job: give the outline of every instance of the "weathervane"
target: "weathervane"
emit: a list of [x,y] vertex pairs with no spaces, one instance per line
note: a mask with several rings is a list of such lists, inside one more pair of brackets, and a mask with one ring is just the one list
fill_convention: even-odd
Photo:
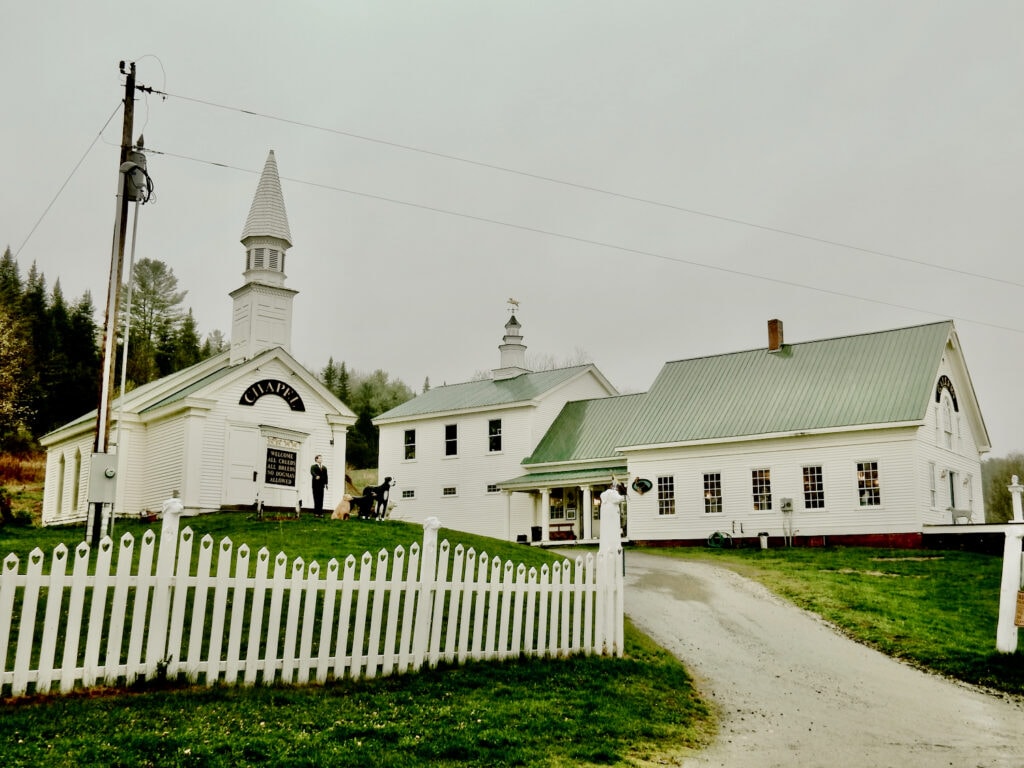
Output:
[[507,299],[508,309],[510,314],[514,314],[518,310],[519,306],[519,301],[511,297]]

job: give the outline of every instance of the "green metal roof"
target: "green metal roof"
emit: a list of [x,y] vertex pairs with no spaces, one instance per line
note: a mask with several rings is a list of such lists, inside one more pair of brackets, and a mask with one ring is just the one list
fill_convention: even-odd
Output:
[[490,379],[436,387],[376,417],[373,421],[377,424],[391,420],[469,409],[515,404],[530,401],[580,374],[593,366],[583,365],[566,368],[521,374],[512,378],[497,380]]
[[706,440],[872,424],[911,422],[924,418],[944,348],[953,328],[951,320],[914,327],[787,345],[776,353],[763,349],[667,363],[662,369],[628,428],[619,436],[619,447]]
[[610,482],[612,476],[625,480],[628,476],[626,464],[612,465],[554,472],[542,472],[526,474],[513,479],[496,483],[501,490],[530,490],[543,487],[560,487],[579,484],[595,484],[602,481]]
[[565,405],[531,455],[523,461],[524,465],[569,461],[582,461],[620,456],[616,449],[621,443],[622,435],[635,418],[644,398],[643,393],[570,402]]

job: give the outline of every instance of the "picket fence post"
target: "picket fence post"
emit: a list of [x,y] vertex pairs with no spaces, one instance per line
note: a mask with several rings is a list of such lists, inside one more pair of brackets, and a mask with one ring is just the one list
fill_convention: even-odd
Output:
[[425,657],[430,635],[433,602],[430,598],[436,576],[437,562],[437,541],[440,522],[437,517],[428,517],[423,523],[424,532],[420,568],[420,583],[415,612],[415,623],[413,641],[413,657],[412,664],[414,671],[421,668]]

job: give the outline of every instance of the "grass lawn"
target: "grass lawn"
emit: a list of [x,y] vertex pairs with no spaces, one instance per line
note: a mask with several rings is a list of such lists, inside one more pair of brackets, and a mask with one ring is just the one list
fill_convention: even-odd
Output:
[[1002,558],[965,552],[831,547],[827,548],[727,549],[680,548],[648,551],[671,556],[709,560],[761,582],[777,594],[810,611],[819,614],[853,638],[897,658],[950,677],[1013,694],[1024,695],[1024,652],[1006,655],[995,651]]
[[[625,658],[577,657],[559,660],[525,658],[497,663],[474,663],[367,681],[337,681],[322,685],[118,691],[1,703],[0,708],[0,749],[5,765],[104,766],[365,765],[396,766],[432,765],[531,766],[623,765],[670,761],[705,744],[713,731],[712,714],[695,692],[682,664],[627,624]],[[235,542],[326,564],[328,560],[422,541],[422,527],[403,523],[354,520],[339,522],[305,515],[300,521],[260,522],[241,512],[183,520],[199,535],[228,536]],[[74,546],[84,537],[84,526],[71,529],[0,528],[0,551],[25,555],[38,545],[48,554],[59,541]],[[532,566],[553,562],[556,556],[542,550],[441,529],[441,540]],[[147,526],[136,521],[118,521],[115,535],[140,534]]]

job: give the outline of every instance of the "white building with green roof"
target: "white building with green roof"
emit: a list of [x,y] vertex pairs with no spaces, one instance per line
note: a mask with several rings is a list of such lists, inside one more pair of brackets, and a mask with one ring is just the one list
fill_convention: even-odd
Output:
[[[793,344],[784,343],[781,321],[772,320],[765,348],[666,363],[647,393],[567,400],[542,434],[515,446],[521,462],[476,463],[468,476],[437,452],[417,458],[416,486],[435,478],[442,493],[419,499],[414,515],[444,514],[444,487],[484,486],[507,496],[505,517],[499,504],[462,506],[455,527],[512,539],[539,530],[541,539],[597,540],[596,499],[614,478],[629,486],[622,533],[630,541],[665,544],[703,542],[714,533],[753,538],[763,531],[777,541],[915,545],[929,526],[985,522],[980,465],[990,442],[954,325],[951,321]],[[397,411],[387,414],[392,437],[386,443],[382,426],[381,463],[402,479],[401,432],[411,427]],[[467,408],[474,421],[473,434],[482,433],[499,411],[483,398]],[[440,430],[460,412],[452,404],[431,423],[431,449],[443,444]],[[428,414],[415,401],[405,404],[426,420]],[[481,438],[472,450],[478,454],[486,444]]]
[[614,396],[617,392],[593,364],[534,372],[527,370],[519,322],[513,314],[506,325],[500,352],[500,364],[488,379],[435,387],[373,419],[379,430],[378,477],[394,477],[396,484],[389,497],[395,503],[392,518],[419,522],[436,515],[446,527],[512,540],[543,524],[538,512],[541,495],[503,492],[496,483],[522,471],[522,458],[530,453],[568,401]]
[[[121,516],[160,510],[162,502],[177,490],[188,514],[194,514],[235,507],[310,507],[312,502],[309,468],[317,454],[322,454],[332,479],[324,506],[331,509],[344,492],[346,430],[356,422],[355,414],[291,356],[292,304],[296,292],[285,285],[286,254],[292,243],[275,157],[269,152],[241,237],[244,250],[244,285],[230,293],[233,311],[230,349],[190,367],[130,391],[112,402],[110,431],[116,478],[114,502],[109,508]],[[91,457],[95,443],[97,414],[94,410],[40,438],[48,453],[42,515],[44,524],[62,524],[86,520],[90,490]]]

